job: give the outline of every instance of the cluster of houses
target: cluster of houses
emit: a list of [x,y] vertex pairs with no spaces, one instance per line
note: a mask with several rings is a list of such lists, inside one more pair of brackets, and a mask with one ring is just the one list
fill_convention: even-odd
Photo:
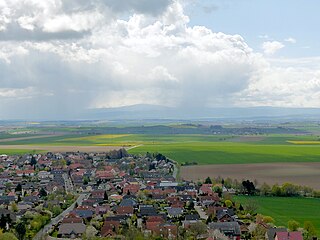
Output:
[[[72,152],[70,153],[53,153],[18,156],[0,155],[0,217],[5,215],[15,222],[28,211],[36,211],[35,206],[45,206],[49,203],[40,193],[46,191],[45,195],[63,191],[78,196],[85,196],[75,206],[72,210],[62,214],[61,220],[51,228],[50,235],[59,238],[80,238],[89,232],[97,236],[110,238],[123,235],[131,228],[135,228],[145,236],[158,236],[164,239],[174,239],[189,234],[198,239],[220,239],[214,234],[218,231],[227,239],[250,239],[250,222],[238,217],[238,208],[231,206],[227,206],[219,193],[214,192],[212,184],[197,184],[193,182],[177,181],[174,176],[176,171],[174,163],[166,158],[152,155],[140,156],[132,156],[122,153],[120,158],[113,158],[107,153],[88,153]],[[288,240],[303,240],[301,232],[289,232],[285,229],[279,229],[271,227],[263,223],[256,223],[264,227],[266,232],[265,239]],[[219,185],[223,191],[228,192],[223,185]],[[16,209],[12,209],[12,202],[16,203]]]

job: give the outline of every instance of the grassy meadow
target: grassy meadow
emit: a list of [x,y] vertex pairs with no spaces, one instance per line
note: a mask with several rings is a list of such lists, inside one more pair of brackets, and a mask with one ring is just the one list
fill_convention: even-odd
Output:
[[320,234],[320,199],[308,198],[296,198],[274,197],[255,197],[241,196],[237,196],[233,198],[237,202],[244,204],[250,199],[255,201],[258,207],[257,212],[258,212],[264,215],[273,217],[276,221],[276,226],[287,226],[288,221],[293,220],[298,221],[303,228],[304,221],[311,221],[317,229],[318,235]]

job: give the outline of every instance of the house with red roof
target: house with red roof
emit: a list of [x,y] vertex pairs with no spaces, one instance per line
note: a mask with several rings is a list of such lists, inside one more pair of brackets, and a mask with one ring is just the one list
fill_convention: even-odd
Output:
[[131,194],[137,194],[135,193],[139,192],[140,188],[140,185],[138,184],[130,184],[125,186],[124,185],[123,192],[125,194],[127,194],[129,192]]
[[132,215],[134,212],[134,208],[131,206],[118,206],[116,210],[116,214],[119,215]]
[[95,176],[97,180],[109,180],[114,179],[115,175],[112,171],[97,171],[96,174],[96,176]]
[[21,176],[19,177],[26,176],[33,176],[35,175],[35,171],[33,170],[17,170],[16,172],[17,176]]
[[214,191],[213,193],[212,186],[212,184],[204,184],[200,187],[199,192],[199,194],[202,195],[213,195]]
[[276,232],[275,234],[275,238],[273,239],[278,240],[303,240],[303,238],[302,233],[298,231],[288,232],[282,231],[284,232]]
[[102,229],[101,230],[101,236],[104,237],[111,237],[115,235],[121,224],[120,221],[110,220],[106,220],[103,225]]

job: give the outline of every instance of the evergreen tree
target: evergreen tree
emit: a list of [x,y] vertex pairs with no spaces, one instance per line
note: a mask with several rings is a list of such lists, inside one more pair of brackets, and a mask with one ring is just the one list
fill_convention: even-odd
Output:
[[35,166],[37,163],[36,159],[33,155],[30,162],[31,166]]
[[0,227],[1,229],[5,229],[7,220],[6,216],[3,214],[2,214],[0,218]]
[[45,189],[43,188],[41,188],[39,193],[40,195],[40,197],[46,197],[47,195],[47,193]]
[[212,181],[210,177],[207,177],[205,180],[205,184],[212,184]]
[[18,183],[15,189],[16,192],[21,192],[22,190],[22,185],[19,183]]
[[16,232],[17,232],[18,238],[19,240],[23,240],[26,233],[26,227],[24,222],[21,222],[17,224],[15,228]]

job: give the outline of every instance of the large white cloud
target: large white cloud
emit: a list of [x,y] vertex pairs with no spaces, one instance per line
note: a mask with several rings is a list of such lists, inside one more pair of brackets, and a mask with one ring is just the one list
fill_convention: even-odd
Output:
[[[67,1],[55,0],[41,1],[29,0],[19,4],[15,1],[0,1],[1,13],[0,23],[0,111],[8,115],[21,117],[27,114],[38,117],[47,116],[63,116],[92,107],[111,107],[142,103],[195,107],[237,105],[285,105],[308,106],[315,106],[319,97],[319,73],[308,67],[303,68],[283,66],[276,66],[260,54],[253,51],[240,35],[229,35],[222,33],[216,33],[203,26],[189,27],[189,17],[184,14],[183,5],[178,1],[149,1],[146,6],[138,1],[122,1],[116,0],[102,1]],[[304,84],[303,90],[299,89],[299,84]],[[297,97],[301,92],[305,95]]]

